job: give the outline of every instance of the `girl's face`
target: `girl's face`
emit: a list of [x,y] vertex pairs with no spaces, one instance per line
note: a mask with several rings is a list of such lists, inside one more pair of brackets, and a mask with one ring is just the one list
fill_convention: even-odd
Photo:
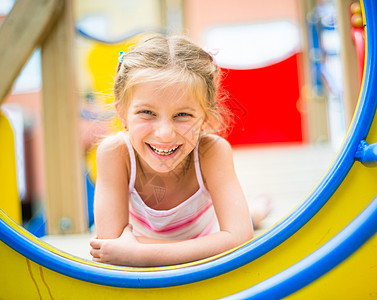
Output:
[[161,83],[157,82],[149,82],[136,85],[133,89],[132,96],[129,107],[125,116],[120,116],[123,122],[128,127],[131,143],[141,159],[143,164],[144,162],[156,172],[165,173],[173,170],[178,166],[185,162],[185,159],[197,144],[205,116],[204,112],[200,105],[198,100],[193,98],[190,93],[178,84],[174,84],[168,87],[161,88]]

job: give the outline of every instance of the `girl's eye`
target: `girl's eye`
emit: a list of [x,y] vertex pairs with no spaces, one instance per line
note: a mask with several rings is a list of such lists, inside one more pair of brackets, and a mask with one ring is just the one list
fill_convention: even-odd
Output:
[[178,117],[192,117],[192,115],[188,113],[180,112],[182,113],[179,113],[175,116]]
[[141,110],[143,111],[139,111],[138,114],[146,115],[150,116],[154,116],[154,113],[152,111],[148,110]]

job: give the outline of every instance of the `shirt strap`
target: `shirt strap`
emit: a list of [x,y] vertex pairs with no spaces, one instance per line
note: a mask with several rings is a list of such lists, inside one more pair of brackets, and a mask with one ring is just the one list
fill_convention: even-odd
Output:
[[204,184],[203,178],[201,172],[199,158],[199,144],[200,138],[195,148],[194,149],[194,157],[195,171],[197,179],[198,182],[201,189],[208,193],[209,193],[206,188]]
[[131,165],[131,171],[129,185],[129,192],[131,192],[134,188],[135,181],[136,175],[136,164],[135,153],[131,143],[129,139],[129,137],[125,132],[121,131],[122,132],[119,132],[123,137],[127,146],[129,154]]

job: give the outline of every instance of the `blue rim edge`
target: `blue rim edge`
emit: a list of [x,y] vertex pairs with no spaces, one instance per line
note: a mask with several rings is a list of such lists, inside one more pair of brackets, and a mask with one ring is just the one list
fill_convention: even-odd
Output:
[[311,219],[322,207],[333,194],[342,182],[354,163],[354,156],[361,140],[366,138],[373,120],[376,107],[376,87],[371,83],[376,82],[376,73],[371,66],[376,66],[376,55],[372,49],[377,49],[375,44],[377,39],[371,38],[375,36],[377,15],[376,10],[377,2],[372,0],[365,0],[364,4],[367,23],[367,34],[368,40],[367,47],[366,66],[364,76],[364,81],[357,110],[348,134],[341,149],[327,173],[309,196],[304,200],[300,206],[273,228],[241,248],[229,254],[209,262],[188,267],[180,267],[172,270],[154,271],[140,271],[112,270],[83,263],[63,257],[30,240],[7,224],[4,220],[0,219],[0,240],[27,258],[49,269],[77,279],[108,286],[135,288],[155,288],[181,285],[211,278],[233,270],[246,264],[256,259],[270,251],[290,237]]
[[377,196],[363,211],[359,216],[358,216],[338,234],[320,248],[292,266],[277,274],[243,291],[222,299],[230,300],[235,299],[281,299],[299,290],[320,277],[335,267],[351,255],[377,232]]
[[92,41],[95,41],[104,44],[123,44],[126,42],[125,41],[138,35],[144,34],[150,32],[155,32],[163,34],[166,34],[166,30],[162,28],[147,28],[149,27],[135,29],[128,32],[120,37],[116,39],[110,40],[105,40],[95,36],[86,31],[82,28],[80,26],[76,26],[75,31],[80,35]]

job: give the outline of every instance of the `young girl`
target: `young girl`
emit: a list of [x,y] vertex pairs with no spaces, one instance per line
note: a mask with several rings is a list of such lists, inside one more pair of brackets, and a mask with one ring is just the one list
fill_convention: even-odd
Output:
[[127,53],[121,53],[115,79],[115,106],[125,130],[105,139],[97,149],[97,178],[95,196],[95,224],[97,237],[91,240],[91,253],[94,261],[119,265],[136,266],[162,266],[188,262],[213,256],[244,243],[253,237],[253,228],[247,203],[234,170],[231,146],[226,140],[215,134],[225,128],[223,109],[219,104],[217,92],[217,67],[212,56],[185,38],[151,35]]

